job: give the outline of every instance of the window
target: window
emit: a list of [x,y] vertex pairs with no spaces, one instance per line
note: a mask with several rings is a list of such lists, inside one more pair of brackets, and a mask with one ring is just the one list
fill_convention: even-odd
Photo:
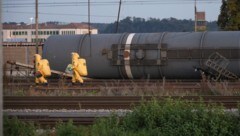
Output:
[[25,35],[27,35],[27,31],[25,31]]
[[[43,38],[39,38],[38,41],[39,42],[43,42],[47,40]],[[36,42],[36,39],[31,39],[32,42]]]
[[88,34],[88,31],[83,31],[82,34]]
[[49,31],[47,31],[47,35],[49,35]]
[[197,21],[197,25],[199,26],[203,26],[207,24],[206,23],[205,21]]

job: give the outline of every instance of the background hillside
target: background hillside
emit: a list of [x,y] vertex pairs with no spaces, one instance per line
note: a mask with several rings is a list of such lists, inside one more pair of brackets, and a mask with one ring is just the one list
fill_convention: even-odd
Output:
[[[194,31],[194,20],[189,19],[189,20],[183,19],[185,20],[181,20],[174,18],[169,18],[161,19],[151,18],[147,19],[135,17],[126,17],[119,22],[119,26],[118,33],[129,32],[143,33],[148,32],[165,32],[163,31],[172,32],[177,32]],[[116,29],[116,22],[108,24],[96,23],[94,23],[91,25],[99,29],[99,33],[115,33]],[[211,22],[207,22],[207,30],[210,31],[218,31],[218,29],[217,22],[215,21]]]

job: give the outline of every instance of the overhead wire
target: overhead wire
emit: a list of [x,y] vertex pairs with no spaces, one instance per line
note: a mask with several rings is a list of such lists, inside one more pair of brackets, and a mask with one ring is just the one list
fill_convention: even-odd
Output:
[[[44,12],[39,12],[39,14],[46,15],[51,15],[49,16],[53,15],[66,16],[83,16],[87,17],[89,15],[85,14],[78,14],[64,13],[58,13]],[[97,15],[91,14],[91,17],[107,18],[115,18],[118,16],[104,15]],[[9,11],[7,10],[2,12],[7,13],[12,13],[27,14],[34,14],[34,12],[28,12],[14,11]]]
[[[142,0],[136,0],[128,1],[124,0],[126,1],[122,1],[122,4],[127,5],[150,5],[167,4],[191,4],[195,1],[189,0],[169,0],[164,1],[148,0],[150,1]],[[79,1],[81,2],[51,2],[39,3],[39,7],[53,7],[70,6],[88,6],[88,4],[87,2],[83,2]],[[35,4],[33,3],[23,3],[19,2],[17,3],[3,3],[3,8],[8,8],[25,7],[31,7]],[[91,6],[107,6],[118,5],[118,2],[116,1],[110,1],[94,2],[95,1],[91,2]],[[198,3],[221,3],[221,1],[219,0],[199,0]]]
[[[130,6],[135,5],[135,6],[152,5],[174,4],[192,4],[195,2],[192,0],[146,0],[122,0],[122,5],[126,6]],[[46,7],[44,8],[52,7],[50,8],[57,7],[71,7],[88,6],[88,1],[84,0],[85,1],[79,1],[55,2],[39,2],[39,7]],[[34,0],[7,0],[7,4],[5,0],[2,5],[3,9],[18,8],[31,8],[35,5]],[[105,0],[103,1],[92,1],[90,2],[91,6],[109,6],[118,5],[120,1],[116,0]],[[39,12],[39,14],[50,15],[72,16],[87,16],[89,15],[79,14],[57,13],[45,12],[44,12]],[[221,3],[221,0],[198,0],[198,3]],[[23,12],[15,11],[3,10],[4,13],[10,13],[29,14],[34,14],[31,12]],[[117,16],[103,15],[91,15],[91,17],[110,18],[114,18]],[[10,3],[13,2],[15,3]]]

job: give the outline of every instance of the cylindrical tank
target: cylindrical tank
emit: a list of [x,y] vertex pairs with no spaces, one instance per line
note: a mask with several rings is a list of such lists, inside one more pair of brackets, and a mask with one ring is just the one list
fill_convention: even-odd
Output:
[[[80,35],[68,35],[50,36],[45,43],[43,50],[43,58],[48,59],[51,69],[61,71],[65,71],[67,65],[71,63],[71,52],[78,52],[81,57],[86,59],[88,71],[88,77],[93,78],[110,78],[115,79],[122,78],[126,79],[130,78],[162,78],[164,77],[170,79],[196,79],[201,77],[200,72],[195,72],[193,67],[199,68],[212,71],[216,74],[225,74],[229,72],[239,77],[240,75],[240,31],[218,32],[175,32],[153,33],[134,33],[112,34]],[[211,63],[207,64],[208,59],[211,59]]]

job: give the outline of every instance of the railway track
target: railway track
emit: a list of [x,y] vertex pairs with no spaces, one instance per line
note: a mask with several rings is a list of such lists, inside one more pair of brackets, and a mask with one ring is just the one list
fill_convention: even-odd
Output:
[[[86,79],[83,85],[78,84],[72,85],[70,79],[49,79],[49,83],[47,86],[41,85],[35,85],[33,79],[27,79],[21,78],[19,79],[12,79],[5,83],[4,84],[4,89],[12,91],[19,89],[26,90],[31,90],[43,92],[49,92],[64,91],[62,92],[69,91],[85,91],[84,95],[90,91],[95,91],[100,92],[99,95],[102,95],[101,91],[108,91],[109,90],[113,92],[109,95],[124,95],[120,92],[127,91],[127,95],[133,95],[130,93],[134,92],[134,95],[142,91],[146,91],[142,95],[145,93],[148,95],[153,95],[151,94],[157,95],[158,91],[162,92],[166,90],[174,93],[173,96],[178,94],[173,91],[180,91],[179,95],[183,95],[184,91],[191,91],[191,95],[195,94],[202,95],[207,95],[206,92],[210,92],[207,94],[222,94],[221,92],[222,90],[230,94],[227,95],[235,95],[240,94],[240,81],[230,82],[232,81],[224,82],[202,82],[198,80],[159,80],[153,79],[149,80],[143,79],[131,80],[127,80],[97,79]],[[204,92],[204,94],[201,94],[201,91]],[[105,96],[109,94],[104,93]]]
[[[64,96],[66,97],[47,96],[43,97],[35,96],[27,97],[21,96],[23,97],[13,96],[5,96],[3,99],[3,105],[4,109],[130,109],[135,106],[140,104],[142,100],[150,101],[153,97],[151,96],[139,97],[141,96],[80,96],[70,97]],[[201,98],[203,103],[213,103],[222,104],[227,108],[235,108],[237,107],[237,103],[240,102],[240,96],[201,96],[203,97],[195,96],[187,96],[181,97],[177,96],[173,96],[170,98],[175,99],[180,99],[187,100],[191,101],[195,103],[199,103]],[[163,100],[170,97],[156,97],[154,98],[158,100]]]
[[[88,87],[93,86],[97,87],[98,86],[123,86],[137,85],[141,86],[146,85],[152,85],[156,84],[160,85],[164,84],[179,85],[194,85],[201,82],[194,80],[186,80],[182,81],[176,80],[169,80],[165,81],[159,80],[122,80],[111,80],[113,79],[105,80],[101,80],[95,79],[93,80],[85,80],[84,84],[81,86],[86,86]],[[5,86],[37,86],[34,84],[34,80],[26,81],[22,80],[12,80],[5,84]],[[49,86],[72,86],[71,81],[70,79],[61,80],[54,79],[48,80]],[[75,87],[78,86],[80,86],[80,84],[76,84]],[[237,83],[232,83],[230,84],[233,85]],[[41,86],[40,84],[39,86]]]
[[[96,122],[97,117],[70,117],[72,118],[66,117],[57,117],[41,116],[42,115],[38,116],[21,115],[16,117],[18,118],[18,119],[25,122],[33,122],[37,125],[40,125],[44,127],[45,126],[50,126],[54,127],[59,121],[60,123],[60,121],[65,123],[69,121],[70,118],[73,121],[74,125],[92,125],[95,120]],[[8,116],[8,118],[12,118],[16,116]]]
[[[5,114],[10,118],[16,117],[21,120],[27,122],[31,121],[42,126],[55,126],[57,122],[61,121],[64,122],[68,122],[70,118],[75,125],[90,125],[100,117],[107,117],[111,115],[111,111],[117,113],[120,117],[122,116],[135,106],[139,105],[144,98],[145,102],[150,101],[153,97],[148,96],[144,97],[131,97],[127,96],[123,97],[118,96],[112,97],[102,97],[98,96],[86,97],[63,97],[49,96],[45,97],[33,96],[29,97],[23,96],[22,97],[16,96],[3,96],[4,103],[3,104]],[[227,109],[236,108],[238,103],[240,100],[240,96],[187,96],[181,97],[177,96],[173,96],[172,99],[179,99],[188,100],[194,103],[199,103],[201,98],[201,101],[207,104],[213,103],[220,104],[224,105]],[[161,101],[169,97],[156,97],[154,98]]]

